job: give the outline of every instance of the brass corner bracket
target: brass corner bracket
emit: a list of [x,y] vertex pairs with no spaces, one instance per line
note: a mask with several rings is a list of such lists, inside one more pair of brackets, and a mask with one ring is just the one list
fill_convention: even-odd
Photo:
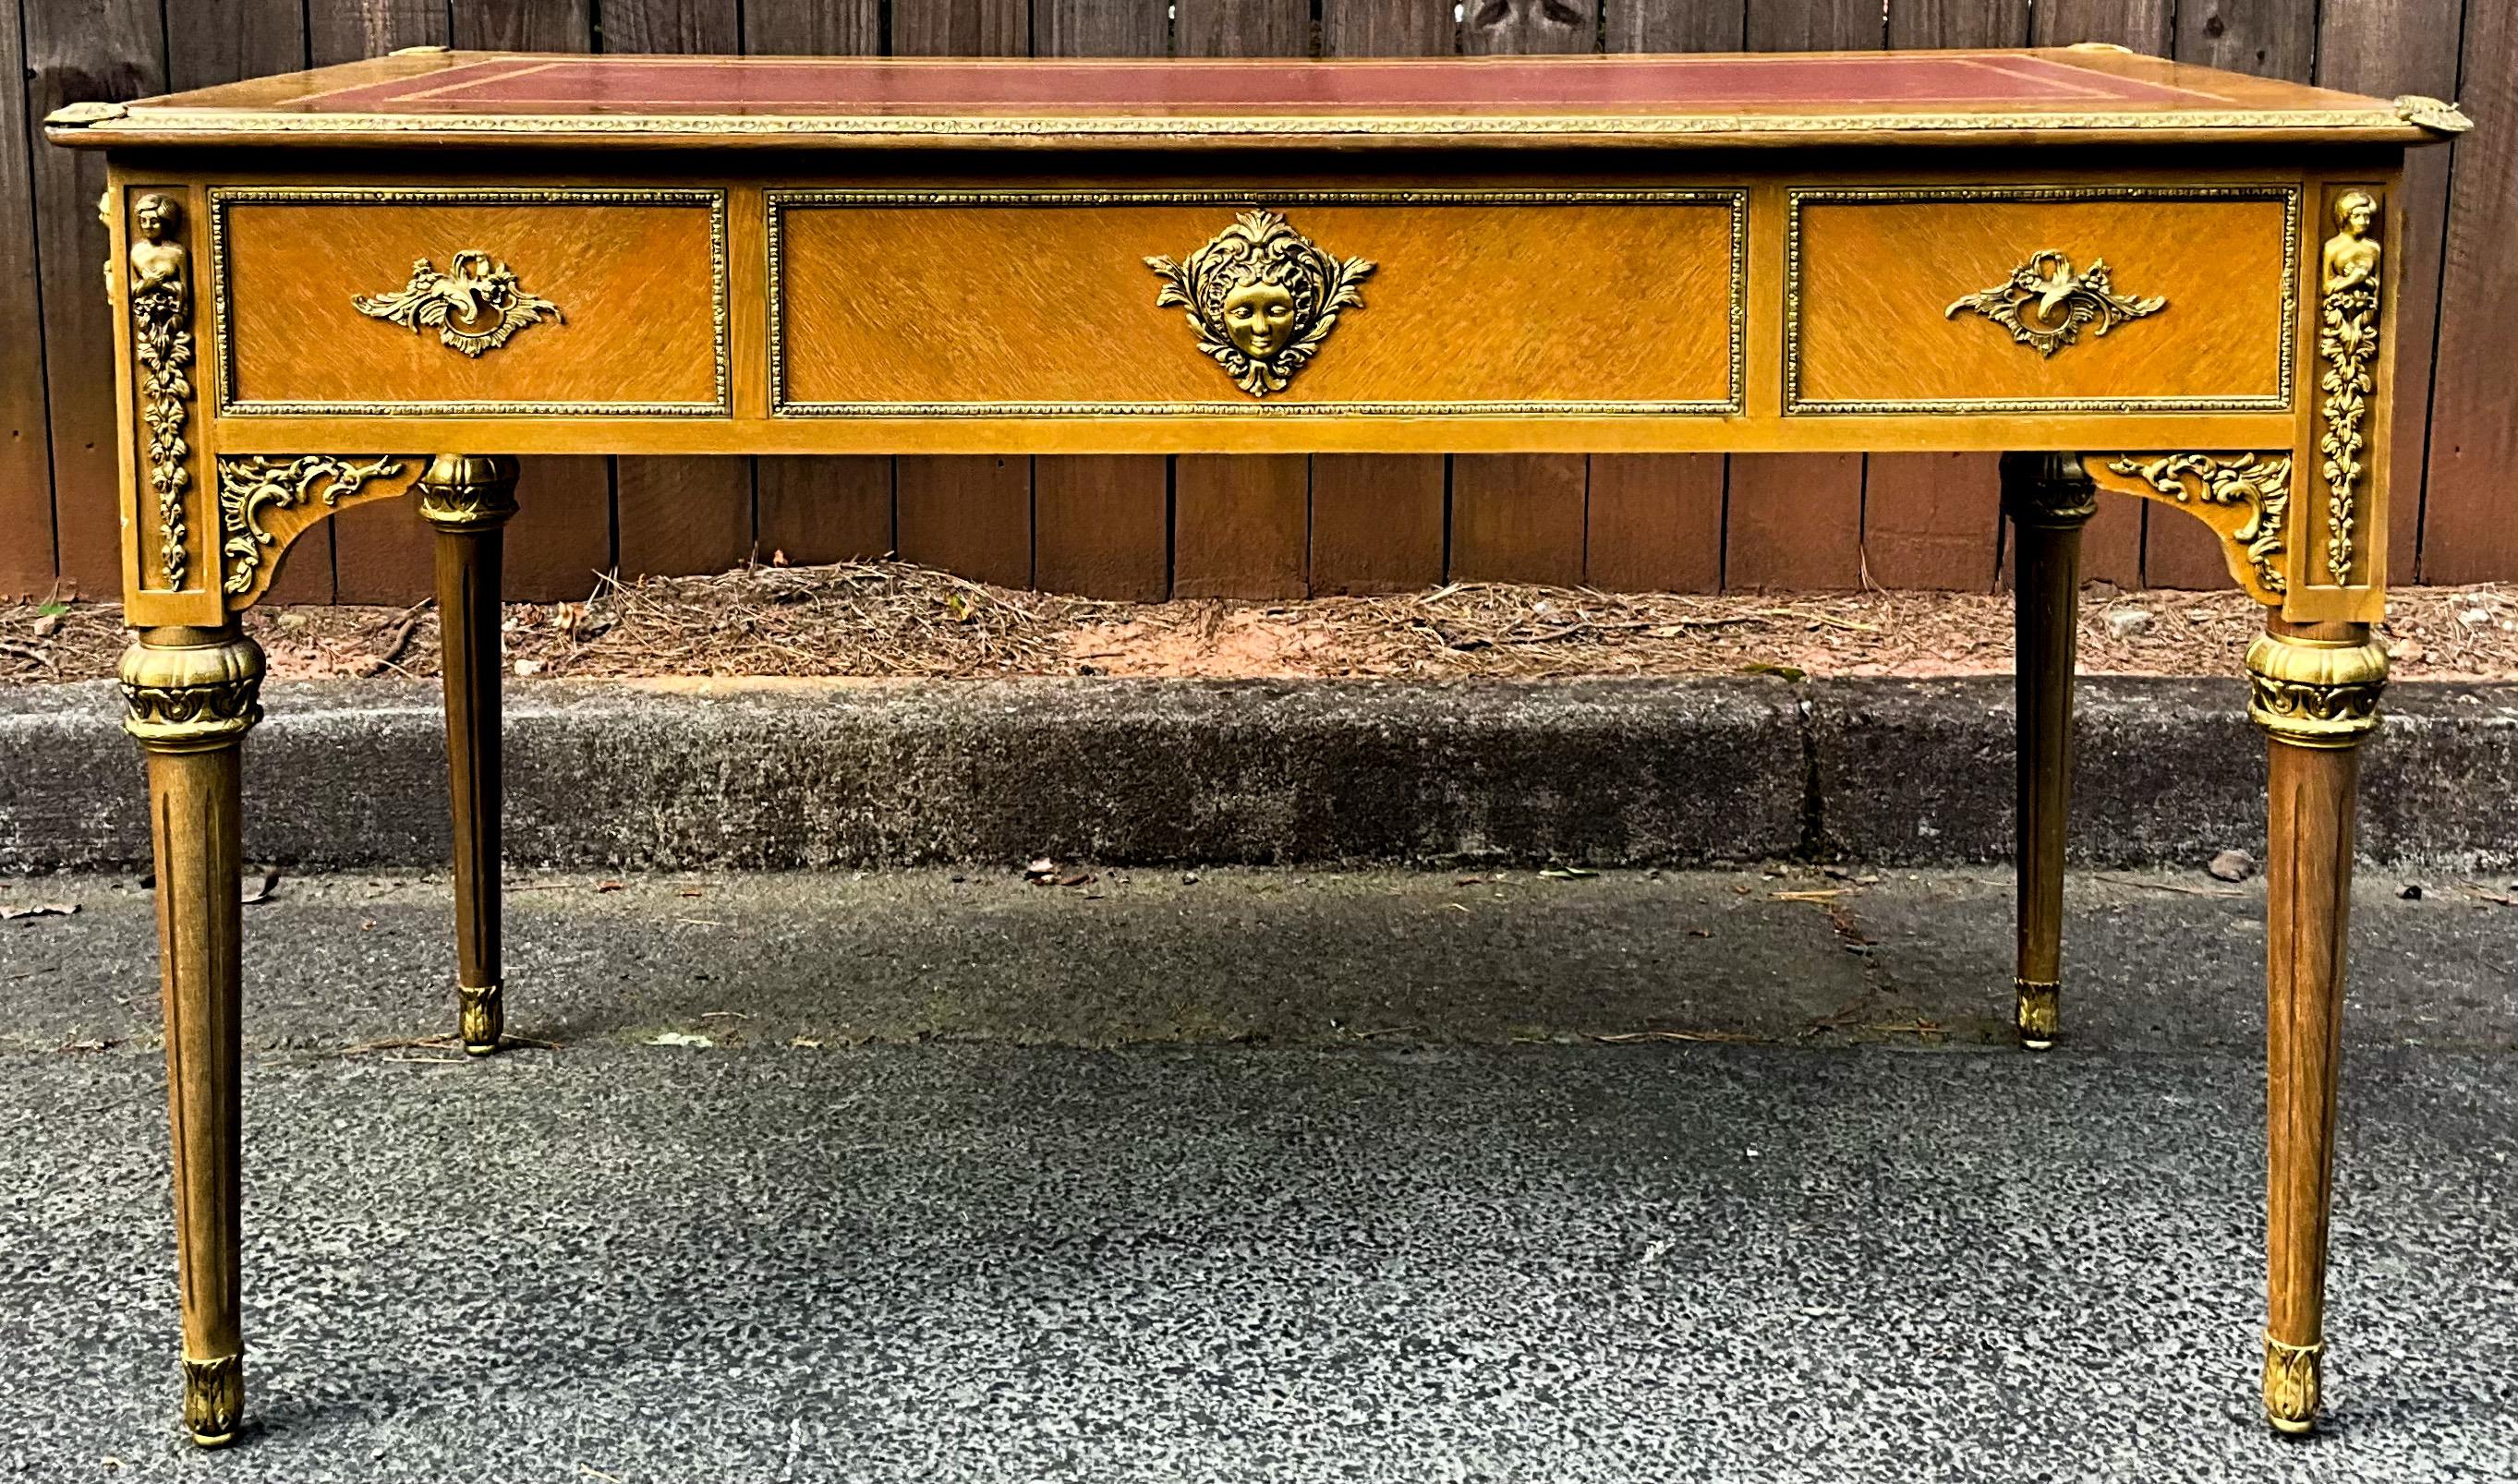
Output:
[[2283,561],[2294,465],[2290,454],[2266,452],[2092,455],[2119,488],[2185,508],[2201,519],[2221,537],[2231,573],[2250,594],[2268,605],[2279,603],[2288,586]]
[[222,455],[216,460],[217,497],[223,534],[221,549],[228,565],[223,590],[232,596],[252,592],[266,550],[280,544],[278,536],[263,525],[267,514],[318,502],[329,508],[355,493],[370,480],[397,478],[405,468],[397,458],[384,454],[361,463],[350,456],[313,455]]
[[2404,121],[2439,133],[2453,135],[2465,133],[2474,127],[2473,121],[2456,104],[2422,95],[2399,95],[2392,101],[2398,117]]

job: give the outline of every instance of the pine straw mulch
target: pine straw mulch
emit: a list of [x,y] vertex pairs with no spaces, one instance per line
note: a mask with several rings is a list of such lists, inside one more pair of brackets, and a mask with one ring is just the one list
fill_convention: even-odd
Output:
[[[2009,595],[1876,592],[1835,595],[1625,595],[1513,584],[1453,584],[1427,593],[1285,602],[1112,603],[999,588],[903,563],[870,562],[812,568],[755,567],[717,575],[604,581],[589,602],[509,606],[505,635],[512,672],[521,677],[951,677],[1100,674],[1183,677],[1540,677],[1730,674],[1926,676],[2008,672],[2012,650]],[[2096,583],[2084,595],[2080,659],[2084,672],[2228,675],[2261,621],[2260,609],[2239,593],[2124,592]],[[427,604],[406,609],[341,607],[252,612],[245,624],[267,650],[275,679],[435,674],[435,615]],[[2398,679],[2518,678],[2518,591],[2478,586],[2399,591],[2385,631]],[[112,604],[0,605],[0,685],[109,678],[126,638]]]

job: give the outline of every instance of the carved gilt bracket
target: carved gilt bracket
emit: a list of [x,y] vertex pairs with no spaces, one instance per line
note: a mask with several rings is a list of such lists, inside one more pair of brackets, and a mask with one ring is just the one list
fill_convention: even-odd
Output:
[[2199,518],[2220,538],[2231,574],[2249,594],[2268,606],[2280,606],[2288,586],[2285,560],[2294,461],[2288,453],[2262,452],[2207,453],[2088,453],[2083,464],[2100,487],[2174,505]]
[[215,462],[224,579],[222,586],[230,610],[248,608],[270,584],[281,556],[300,532],[341,508],[400,494],[418,477],[418,461],[400,456],[292,455],[221,455]]

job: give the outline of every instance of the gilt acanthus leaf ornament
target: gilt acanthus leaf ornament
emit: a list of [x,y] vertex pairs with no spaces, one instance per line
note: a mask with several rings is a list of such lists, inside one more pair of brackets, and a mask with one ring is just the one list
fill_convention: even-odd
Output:
[[1166,280],[1155,301],[1156,308],[1183,307],[1202,352],[1214,359],[1245,393],[1257,398],[1285,390],[1292,378],[1319,351],[1343,310],[1364,307],[1357,287],[1377,266],[1361,258],[1338,259],[1296,233],[1280,213],[1253,209],[1181,262],[1157,255],[1144,261]]
[[2076,271],[2069,257],[2057,249],[2038,250],[2001,284],[1958,298],[1945,308],[1944,317],[1952,319],[1963,310],[1973,311],[2009,330],[2014,340],[2046,358],[2076,342],[2084,326],[2095,336],[2104,336],[2116,325],[2152,315],[2167,307],[2164,297],[2122,295],[2112,288],[2109,266],[2103,260],[2094,260],[2086,271]]
[[384,294],[353,296],[353,304],[361,313],[419,331],[435,327],[443,344],[472,359],[504,345],[514,334],[547,317],[565,324],[565,317],[553,302],[523,289],[513,270],[481,250],[456,251],[447,272],[440,273],[429,258],[416,260],[405,288]]
[[270,513],[317,502],[330,506],[357,492],[369,480],[401,475],[404,465],[391,455],[361,462],[340,456],[312,454],[292,456],[236,455],[217,459],[218,498],[223,532],[222,551],[226,559],[225,592],[233,595],[250,592],[266,550],[279,538],[262,524]]
[[2193,503],[2244,508],[2248,517],[2226,536],[2243,552],[2262,589],[2277,595],[2287,590],[2282,561],[2293,466],[2290,455],[2267,453],[2181,453],[2148,458],[2118,457],[2106,464],[2110,472],[2139,479],[2162,496],[2178,504]]
[[2369,398],[2373,395],[2380,341],[2378,328],[2382,253],[2372,236],[2378,204],[2368,192],[2351,190],[2335,200],[2334,215],[2340,230],[2323,244],[2318,351],[2321,360],[2322,472],[2326,490],[2326,571],[2334,584],[2350,584],[2354,568],[2358,491],[2363,480]]

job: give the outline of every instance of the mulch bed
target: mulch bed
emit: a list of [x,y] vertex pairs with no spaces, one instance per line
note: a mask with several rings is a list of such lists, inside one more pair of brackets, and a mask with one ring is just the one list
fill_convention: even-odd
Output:
[[[866,562],[805,568],[758,566],[716,575],[605,581],[586,603],[510,605],[505,622],[509,666],[517,677],[936,677],[1102,674],[1179,677],[1532,678],[1611,675],[1947,675],[2009,672],[2012,648],[2009,595],[1881,592],[1829,595],[1635,595],[1483,582],[1399,595],[1281,602],[1113,603],[994,587],[905,563]],[[2120,592],[2097,583],[2084,593],[2080,668],[2091,673],[2234,674],[2262,611],[2240,593]],[[345,607],[253,611],[245,618],[279,679],[436,674],[436,615],[426,604],[407,609]],[[2384,631],[2398,679],[2498,679],[2518,676],[2518,592],[2491,585],[2399,591]],[[127,638],[113,604],[0,604],[0,685],[109,678]]]

